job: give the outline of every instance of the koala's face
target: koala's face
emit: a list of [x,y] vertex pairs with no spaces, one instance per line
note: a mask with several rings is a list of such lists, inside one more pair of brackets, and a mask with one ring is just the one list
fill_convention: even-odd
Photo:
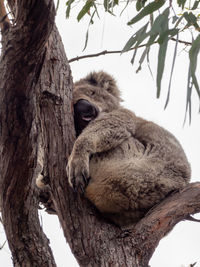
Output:
[[76,104],[78,100],[83,99],[87,100],[87,101],[92,103],[93,105],[97,107],[97,109],[101,112],[109,112],[115,109],[119,106],[119,102],[118,99],[107,91],[97,86],[87,85],[89,84],[85,84],[81,85],[75,86],[73,94],[73,101],[74,105]]
[[85,78],[75,83],[74,88],[73,94],[74,116],[76,134],[79,135],[82,131],[89,123],[89,122],[93,120],[102,112],[109,112],[119,107],[119,103],[121,100],[119,96],[119,91],[112,77],[107,74],[103,72],[97,73],[92,73]]

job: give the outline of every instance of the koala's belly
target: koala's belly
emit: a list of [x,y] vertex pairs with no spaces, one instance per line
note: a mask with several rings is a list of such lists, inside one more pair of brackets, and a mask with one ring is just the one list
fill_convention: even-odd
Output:
[[130,164],[134,161],[135,162],[137,158],[140,159],[144,154],[145,149],[143,145],[138,140],[133,138],[134,137],[130,137],[130,138],[126,140],[117,147],[105,152],[99,153],[94,154],[91,158],[90,161],[90,177],[95,180],[97,179],[100,180],[105,179],[112,176],[114,172],[116,174],[117,170],[122,170],[124,165],[127,165],[128,161]]

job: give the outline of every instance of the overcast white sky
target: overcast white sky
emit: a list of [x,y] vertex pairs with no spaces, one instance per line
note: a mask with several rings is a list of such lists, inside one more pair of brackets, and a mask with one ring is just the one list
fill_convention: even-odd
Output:
[[[110,55],[81,60],[77,62],[71,63],[72,74],[75,81],[94,70],[103,70],[108,72],[115,77],[122,92],[122,97],[124,101],[123,105],[132,110],[138,115],[155,122],[161,125],[173,133],[180,141],[187,155],[192,167],[192,182],[200,180],[199,153],[200,155],[200,116],[198,113],[199,103],[195,91],[193,94],[193,104],[192,123],[189,127],[188,123],[183,127],[184,114],[185,110],[187,76],[188,68],[187,53],[181,50],[185,47],[180,46],[172,86],[172,92],[170,102],[166,110],[163,109],[165,102],[174,47],[174,42],[168,47],[166,70],[162,84],[163,86],[160,100],[156,99],[156,91],[155,80],[153,80],[148,69],[145,65],[139,74],[134,73],[138,65],[132,66],[130,63],[131,53],[121,55]],[[194,262],[199,262],[195,266],[200,267],[200,224],[193,222],[181,222],[176,226],[172,232],[162,239],[150,262],[150,267],[185,267]],[[105,50],[117,50],[121,49],[130,37],[138,28],[131,28],[126,26],[126,22],[134,16],[131,9],[125,11],[123,17],[119,19],[113,16],[105,15],[96,24],[91,27],[88,46],[84,54],[96,53]],[[81,23],[77,23],[75,16],[68,20],[65,19],[65,6],[64,1],[60,5],[56,21],[64,44],[68,59],[81,55],[84,44],[88,21],[86,17]],[[78,265],[71,254],[69,249],[67,252],[64,238],[56,216],[42,214],[42,223],[45,231],[50,239],[52,248],[55,256],[58,267],[77,267]],[[12,263],[10,256],[9,249],[5,246],[0,252],[0,266],[11,267]],[[156,72],[157,51],[155,46],[150,58],[152,70],[155,78]],[[0,232],[0,246],[5,239],[2,229]]]

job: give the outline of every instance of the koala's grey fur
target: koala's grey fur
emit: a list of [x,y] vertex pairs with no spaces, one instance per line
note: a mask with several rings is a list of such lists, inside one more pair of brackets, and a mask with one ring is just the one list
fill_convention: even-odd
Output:
[[[102,213],[117,225],[126,226],[134,223],[141,219],[149,209],[166,197],[171,192],[182,188],[190,181],[190,166],[183,150],[180,144],[174,136],[166,130],[152,122],[150,122],[138,117],[132,112],[120,106],[120,94],[115,81],[111,76],[103,72],[94,73],[93,72],[85,78],[75,83],[74,92],[74,104],[80,99],[86,99],[95,106],[98,111],[98,116],[88,124],[88,125],[77,138],[68,162],[67,171],[70,184],[75,187],[86,185],[85,191],[85,195],[97,208]],[[86,181],[90,177],[88,185]]]

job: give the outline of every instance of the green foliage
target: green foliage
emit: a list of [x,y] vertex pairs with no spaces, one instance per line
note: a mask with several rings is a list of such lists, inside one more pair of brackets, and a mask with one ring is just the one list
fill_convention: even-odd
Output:
[[[123,11],[131,5],[135,5],[135,15],[131,20],[127,22],[127,26],[137,27],[137,31],[133,31],[133,33],[129,40],[125,43],[124,48],[120,51],[123,53],[132,50],[134,51],[130,61],[134,65],[137,57],[139,64],[137,71],[138,72],[142,69],[145,59],[149,67],[150,64],[149,56],[152,45],[158,44],[158,58],[156,79],[157,91],[157,97],[160,97],[161,91],[161,84],[167,57],[167,48],[170,40],[175,41],[174,53],[169,81],[168,92],[165,107],[166,107],[169,101],[172,79],[177,53],[177,48],[180,42],[184,44],[184,41],[179,41],[179,36],[188,29],[192,34],[192,39],[190,43],[185,41],[186,45],[191,44],[189,52],[189,59],[188,76],[187,91],[186,110],[189,114],[189,118],[191,119],[191,97],[193,86],[196,90],[197,94],[200,100],[200,90],[197,75],[196,77],[197,61],[200,48],[200,29],[199,25],[200,13],[200,0],[178,0],[174,1],[170,0],[141,0],[133,1],[129,0],[125,1],[113,0],[89,0],[83,1],[83,5],[77,16],[77,20],[80,21],[86,16],[90,16],[86,37],[84,50],[86,47],[88,42],[89,30],[90,25],[94,23],[96,17],[100,18],[98,11],[100,10],[108,13],[112,15],[116,15],[116,9],[121,8],[120,16],[123,12]],[[77,1],[74,0],[69,0],[67,3],[66,17],[69,17],[72,5]],[[138,58],[138,52],[139,48],[143,50]]]
[[190,120],[191,122],[191,95],[193,86],[194,86],[199,97],[200,99],[200,91],[199,86],[196,75],[197,59],[200,49],[200,33],[195,40],[193,42],[191,47],[189,51],[189,56],[190,62],[188,74],[187,94],[186,109],[186,113],[188,110]]
[[197,1],[195,1],[193,7],[190,9],[193,10],[197,9],[200,2],[199,0]]
[[79,13],[77,17],[77,20],[80,21],[83,17],[83,16],[89,12],[91,7],[94,6],[94,0],[88,0],[88,2],[87,0],[85,4]]
[[189,12],[184,12],[183,16],[187,22],[187,25],[184,27],[188,27],[193,26],[198,30],[199,30],[199,26],[197,22],[197,17],[191,12],[187,13]]
[[70,13],[71,9],[71,6],[75,0],[69,0],[68,2],[67,0],[66,6],[67,4],[66,14],[66,18],[69,18]]
[[177,36],[175,46],[173,59],[172,64],[170,75],[169,83],[168,88],[168,92],[166,101],[165,105],[165,109],[167,107],[169,100],[170,96],[171,86],[172,78],[175,64],[177,52],[178,42],[179,38],[178,40],[179,36],[177,32]]
[[200,50],[200,36],[199,34],[195,40],[194,40],[191,48],[189,52],[190,64],[191,75],[193,83],[196,89],[199,96],[200,97],[199,85],[198,84],[195,73],[196,72],[197,62],[197,57]]
[[112,13],[112,11],[114,7],[114,6],[119,4],[119,1],[117,0],[112,0],[114,1],[110,0],[104,0],[104,8],[106,12],[108,12]]
[[[149,23],[146,24],[139,30],[135,33],[134,34],[128,41],[122,50],[122,52],[126,52],[128,51],[135,45],[136,48],[137,48],[142,41],[147,37],[147,35],[146,31]],[[137,49],[134,50],[138,51],[137,50]]]
[[159,45],[158,61],[157,70],[157,80],[156,78],[157,84],[157,95],[158,99],[160,97],[161,85],[161,81],[163,74],[165,61],[167,49],[169,32],[170,32],[169,27],[168,29],[168,24],[169,8],[167,8],[163,13],[162,15],[163,17],[162,23],[160,25],[160,29],[158,41]]
[[[154,1],[149,4],[145,7],[132,19],[126,24],[131,25],[137,22],[146,16],[151,14],[155,11],[162,7],[165,3],[165,0],[161,0],[157,1]],[[137,7],[136,8],[137,10]]]
[[137,0],[136,5],[136,10],[139,11],[145,6],[145,4],[146,0]]
[[187,0],[177,0],[178,6],[182,8],[183,10],[185,5],[185,4]]

